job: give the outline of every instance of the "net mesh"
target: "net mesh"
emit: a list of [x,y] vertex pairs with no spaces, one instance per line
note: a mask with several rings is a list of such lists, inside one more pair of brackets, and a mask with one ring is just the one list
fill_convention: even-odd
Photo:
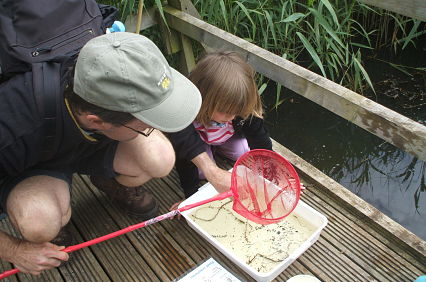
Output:
[[232,173],[232,192],[234,197],[233,208],[239,214],[250,220],[263,225],[268,224],[275,223],[281,220],[294,210],[297,204],[300,196],[300,180],[294,168],[290,163],[277,153],[267,150],[251,150],[239,158],[235,164]]

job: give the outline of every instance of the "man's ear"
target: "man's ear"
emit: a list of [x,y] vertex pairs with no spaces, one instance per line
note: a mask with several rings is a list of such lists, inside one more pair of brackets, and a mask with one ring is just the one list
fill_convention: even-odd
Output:
[[85,119],[87,128],[89,128],[93,130],[106,130],[111,128],[112,126],[112,124],[104,121],[98,116],[90,113],[85,115]]

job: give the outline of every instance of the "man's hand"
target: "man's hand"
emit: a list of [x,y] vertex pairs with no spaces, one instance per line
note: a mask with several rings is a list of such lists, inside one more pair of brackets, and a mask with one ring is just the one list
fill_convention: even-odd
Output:
[[1,249],[2,258],[14,264],[21,272],[35,275],[39,275],[44,270],[50,269],[59,266],[62,261],[66,261],[69,259],[69,255],[61,250],[65,248],[64,246],[58,246],[48,242],[44,243],[34,243],[14,238],[2,232],[1,237],[1,243],[4,244]]

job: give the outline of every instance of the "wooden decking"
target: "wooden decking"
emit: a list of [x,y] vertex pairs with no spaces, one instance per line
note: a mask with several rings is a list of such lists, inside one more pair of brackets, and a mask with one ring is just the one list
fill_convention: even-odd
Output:
[[[329,223],[322,233],[318,241],[274,280],[284,281],[297,274],[312,274],[325,281],[412,281],[417,277],[426,273],[426,262],[423,241],[393,222],[389,223],[388,231],[384,231],[387,227],[379,226],[382,216],[368,217],[349,205],[309,177],[304,177],[301,170],[302,180],[307,188],[301,199],[328,217]],[[213,257],[222,264],[230,269],[243,280],[249,281],[253,280],[190,228],[183,220],[165,220],[107,241],[75,252],[71,262],[57,269],[45,272],[38,277],[22,274],[12,276],[4,281],[172,281],[209,257]],[[105,196],[91,185],[86,176],[75,175],[72,199],[73,212],[72,221],[72,230],[77,242],[83,242],[118,230],[138,222],[124,215],[112,205]],[[182,199],[183,194],[180,190],[176,172],[174,171],[167,178],[151,180],[146,186],[154,192],[160,204],[160,213],[166,213],[172,204]],[[14,234],[7,219],[0,221],[0,229]],[[1,260],[0,265],[1,272],[13,267]],[[398,236],[391,235],[398,232]]]

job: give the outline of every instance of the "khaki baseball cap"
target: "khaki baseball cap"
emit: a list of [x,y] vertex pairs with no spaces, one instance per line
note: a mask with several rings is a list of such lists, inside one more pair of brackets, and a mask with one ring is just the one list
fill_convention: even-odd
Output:
[[91,39],[81,50],[77,60],[74,79],[74,92],[88,102],[103,108],[116,111],[130,113],[139,120],[154,128],[167,132],[175,132],[185,128],[194,120],[201,106],[201,96],[196,86],[176,70],[170,67],[162,53],[152,41],[141,35],[124,32],[117,32],[104,35]]

